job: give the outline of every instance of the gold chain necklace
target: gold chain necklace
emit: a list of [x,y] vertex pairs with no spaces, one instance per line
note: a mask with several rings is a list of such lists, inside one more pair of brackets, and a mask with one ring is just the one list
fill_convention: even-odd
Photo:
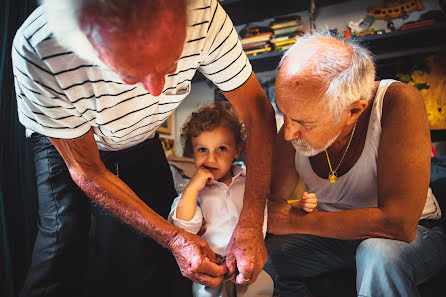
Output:
[[341,159],[338,165],[335,170],[333,170],[331,165],[327,150],[325,150],[330,172],[328,176],[328,181],[329,179],[330,183],[336,183],[337,181],[337,171],[339,168],[347,152],[353,137],[357,123],[355,123],[347,146]]

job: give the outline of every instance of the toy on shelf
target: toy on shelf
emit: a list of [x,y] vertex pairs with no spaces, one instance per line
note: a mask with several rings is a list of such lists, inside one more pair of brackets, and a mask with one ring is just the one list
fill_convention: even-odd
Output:
[[368,9],[368,13],[373,16],[377,19],[383,19],[387,21],[397,18],[406,18],[410,12],[417,10],[423,10],[424,6],[421,0],[411,0],[409,1],[386,1],[387,5],[381,7],[377,6],[370,6]]
[[357,22],[350,21],[348,24],[348,26],[353,34],[356,36],[363,35],[360,33],[362,33],[369,29],[374,22],[375,21],[375,17],[374,16],[369,14],[364,18]]

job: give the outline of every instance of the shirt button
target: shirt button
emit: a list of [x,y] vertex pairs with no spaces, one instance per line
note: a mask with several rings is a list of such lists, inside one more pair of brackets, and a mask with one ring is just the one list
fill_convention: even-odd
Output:
[[232,217],[232,220],[235,221],[236,221],[236,217]]
[[227,191],[226,193],[226,197],[227,195],[229,198],[230,194],[230,191]]

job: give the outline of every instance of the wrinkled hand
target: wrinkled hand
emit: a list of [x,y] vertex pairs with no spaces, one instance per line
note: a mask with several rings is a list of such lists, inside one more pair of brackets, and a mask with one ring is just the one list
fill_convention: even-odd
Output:
[[200,283],[206,286],[217,287],[222,281],[227,269],[224,265],[219,265],[219,259],[211,249],[206,241],[197,235],[184,231],[180,231],[170,242],[168,247],[173,254],[175,258],[183,276],[186,277],[195,282]]
[[261,227],[250,227],[236,226],[226,250],[226,267],[227,265],[229,275],[234,275],[233,282],[239,284],[250,284],[254,282],[262,270],[267,259],[267,253],[263,237],[263,233]]

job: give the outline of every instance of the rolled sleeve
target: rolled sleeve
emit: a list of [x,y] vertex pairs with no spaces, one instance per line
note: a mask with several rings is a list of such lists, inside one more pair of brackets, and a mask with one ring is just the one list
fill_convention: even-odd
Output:
[[181,199],[181,195],[173,201],[170,213],[168,217],[168,221],[172,223],[174,225],[182,229],[191,233],[196,234],[198,233],[202,225],[203,216],[201,210],[201,209],[197,204],[195,211],[194,217],[191,220],[187,221],[182,220],[177,218],[176,211],[177,205],[180,199]]

